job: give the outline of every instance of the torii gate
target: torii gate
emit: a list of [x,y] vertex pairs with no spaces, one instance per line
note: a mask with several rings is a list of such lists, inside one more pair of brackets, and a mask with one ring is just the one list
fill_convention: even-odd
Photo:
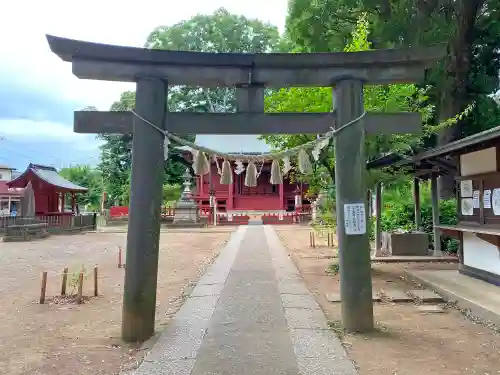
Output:
[[[83,79],[136,82],[136,114],[174,134],[295,134],[300,133],[323,134],[333,128],[338,128],[363,114],[363,84],[419,83],[424,77],[425,71],[444,55],[442,46],[416,49],[304,54],[271,53],[267,54],[213,53],[155,50],[90,43],[47,35],[51,50],[63,60],[72,63],[73,74]],[[132,342],[145,340],[154,333],[160,226],[160,212],[164,169],[163,134],[129,112],[99,112],[75,111],[74,132],[81,133],[133,134],[131,194],[128,228],[122,326],[122,339]],[[421,119],[419,113],[368,113],[364,118],[338,133],[335,138],[337,213],[343,326],[350,331],[365,331],[374,329],[369,240],[366,229],[365,134],[415,133],[421,131]],[[186,85],[206,87],[237,87],[237,113],[172,113],[167,111],[168,85]],[[335,109],[327,113],[264,113],[264,87],[333,87]]]

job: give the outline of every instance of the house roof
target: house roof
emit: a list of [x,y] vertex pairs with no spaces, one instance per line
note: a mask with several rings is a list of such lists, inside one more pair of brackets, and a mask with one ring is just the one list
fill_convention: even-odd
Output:
[[21,182],[24,178],[30,172],[34,174],[40,179],[46,183],[58,188],[69,191],[84,192],[88,190],[87,188],[77,185],[66,179],[58,174],[57,170],[53,167],[41,165],[34,164],[30,163],[25,172],[15,179],[7,183],[10,187],[18,185],[17,183]]
[[454,155],[467,153],[493,146],[500,138],[500,126],[487,130],[432,149],[425,151],[413,156],[407,156],[396,154],[388,154],[367,163],[367,169],[397,168],[404,167],[409,168],[407,173],[421,174],[421,177],[428,178],[431,173],[445,174],[454,167],[446,159]]
[[0,181],[0,195],[3,196],[19,197],[22,196],[24,188],[10,188],[7,181]]

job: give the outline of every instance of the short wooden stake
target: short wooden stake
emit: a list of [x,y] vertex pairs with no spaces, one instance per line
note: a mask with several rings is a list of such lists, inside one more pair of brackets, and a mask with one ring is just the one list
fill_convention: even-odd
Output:
[[330,247],[331,247],[330,237],[330,233],[328,231],[327,236],[327,246]]
[[118,248],[118,268],[121,268],[122,266],[122,249],[120,245]]
[[45,270],[42,274],[41,288],[40,293],[40,298],[39,302],[40,304],[44,304],[45,300],[46,292],[47,276],[47,272]]
[[76,300],[77,304],[81,304],[82,302],[83,289],[83,285],[84,273],[82,272],[79,273],[78,284],[78,290]]
[[94,296],[97,297],[98,295],[98,268],[96,265],[94,268]]
[[68,267],[64,268],[62,278],[61,290],[61,294],[62,296],[66,295],[67,282],[68,272]]

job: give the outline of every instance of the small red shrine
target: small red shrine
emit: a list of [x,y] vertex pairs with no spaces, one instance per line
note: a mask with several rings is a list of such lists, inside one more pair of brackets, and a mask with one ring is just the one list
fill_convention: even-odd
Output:
[[[309,201],[304,197],[307,190],[307,185],[300,183],[291,183],[285,175],[282,184],[274,185],[270,183],[271,161],[265,162],[261,170],[260,166],[257,168],[261,173],[257,181],[258,183],[256,187],[247,187],[244,183],[246,174],[246,170],[239,175],[235,173],[235,164],[232,162],[233,180],[233,184],[229,185],[220,184],[220,176],[218,168],[222,167],[223,159],[218,159],[218,167],[214,160],[211,160],[211,170],[209,174],[202,176],[196,176],[196,188],[193,194],[193,198],[197,201],[198,205],[201,209],[208,209],[210,206],[210,189],[214,189],[218,212],[245,211],[283,211],[294,212],[300,208],[305,208],[310,206]],[[186,160],[191,160],[192,156],[190,152],[184,153]],[[299,203],[296,197],[300,197]]]
[[[18,177],[7,183],[9,188],[25,188],[30,181],[34,190],[35,200],[35,209],[37,215],[45,215],[49,216],[58,215],[71,215],[76,212],[76,194],[85,192],[89,189],[77,185],[67,180],[57,173],[56,169],[52,167],[34,164],[30,163],[25,171]],[[65,212],[65,203],[66,195],[71,196],[71,211]]]

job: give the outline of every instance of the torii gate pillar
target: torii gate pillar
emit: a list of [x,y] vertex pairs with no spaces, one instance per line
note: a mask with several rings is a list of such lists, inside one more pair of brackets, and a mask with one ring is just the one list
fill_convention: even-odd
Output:
[[[132,148],[132,168],[129,219],[127,236],[126,265],[122,316],[122,338],[128,342],[143,341],[154,335],[159,248],[159,244],[163,178],[164,174],[164,153],[163,149],[164,137],[157,129],[145,123],[138,117],[134,117],[133,123],[134,133]],[[138,115],[154,124],[164,124],[167,102],[167,86],[164,80],[152,78],[142,78],[137,81],[136,96],[136,111]]]
[[[365,141],[365,121],[362,119],[338,132],[334,138],[335,158],[336,201],[337,223],[337,232],[339,251],[339,258],[342,323],[343,327],[351,332],[363,332],[372,330],[374,325],[373,316],[370,247],[365,213],[366,201],[365,176],[366,172]],[[336,111],[336,124],[346,124],[362,115],[364,111],[363,96],[363,83],[358,80],[347,79],[337,82],[334,91],[334,104]]]

